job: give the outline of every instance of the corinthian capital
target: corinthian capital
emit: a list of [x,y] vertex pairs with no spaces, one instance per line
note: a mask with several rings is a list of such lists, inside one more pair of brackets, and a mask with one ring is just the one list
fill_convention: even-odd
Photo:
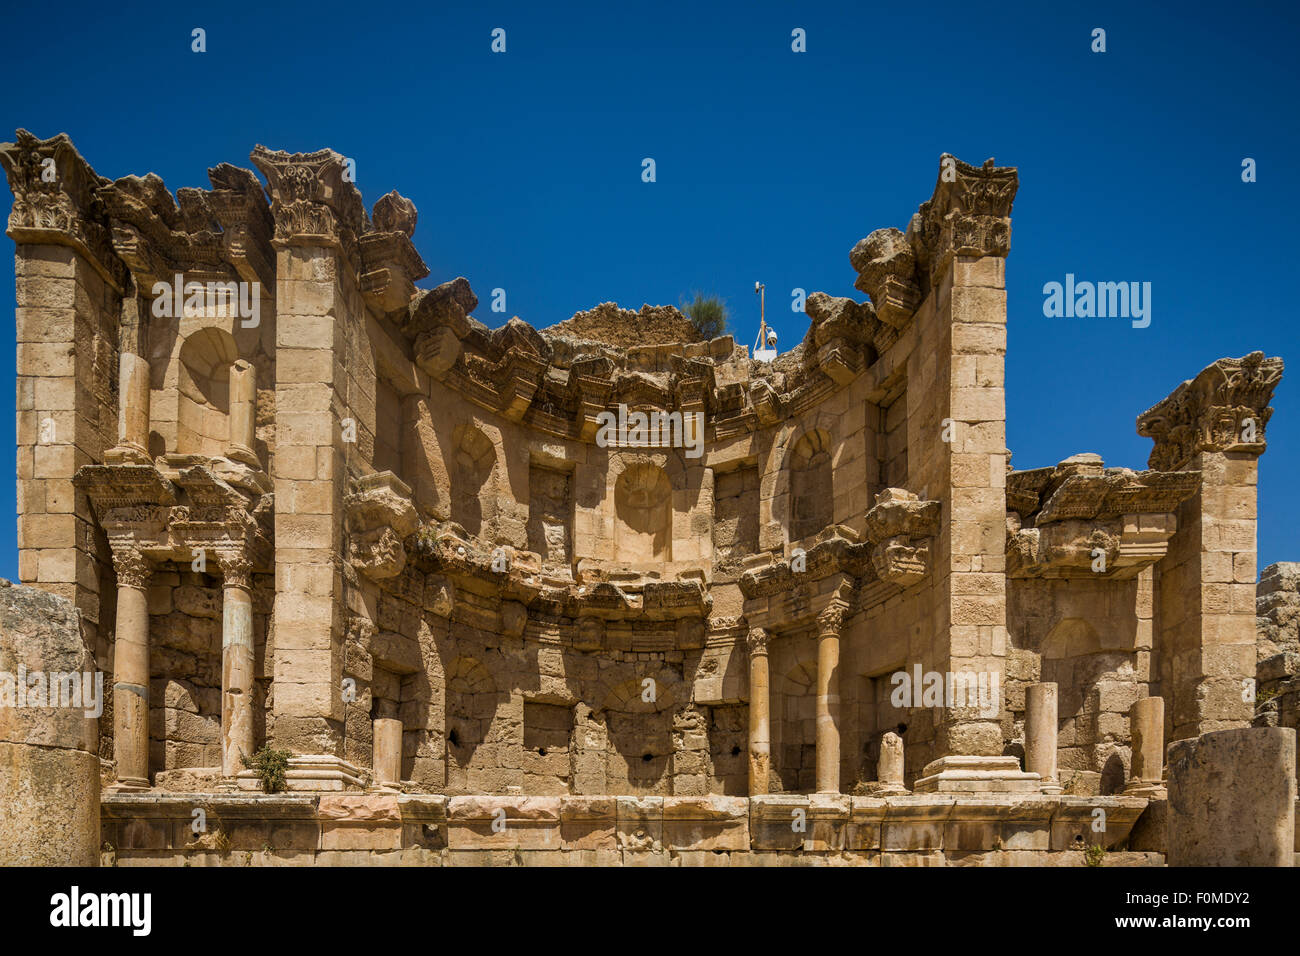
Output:
[[932,277],[941,272],[955,255],[977,257],[990,256],[1005,257],[1009,251],[1011,209],[1018,186],[1018,173],[1014,167],[996,167],[992,158],[977,168],[946,153],[941,157],[939,177],[932,198],[922,205],[909,228],[910,236],[920,258]]
[[224,576],[226,586],[239,587],[247,590],[251,588],[251,577],[253,569],[253,562],[243,553],[219,554],[219,563]]
[[251,153],[251,160],[267,179],[272,199],[272,213],[275,223],[274,244],[312,244],[351,248],[365,227],[365,212],[360,193],[355,184],[345,177],[346,158],[329,148],[305,154],[270,150],[258,144]]
[[766,628],[754,627],[747,630],[746,641],[748,652],[751,657],[766,655],[768,653],[769,633]]
[[1265,428],[1273,412],[1268,402],[1283,373],[1283,360],[1257,351],[1241,358],[1222,358],[1208,366],[1193,379],[1182,383],[1166,398],[1138,417],[1137,430],[1141,436],[1153,438],[1155,445],[1149,458],[1149,467],[1163,471],[1176,470],[1185,466],[1200,451],[1229,451],[1261,455],[1266,447]]
[[128,587],[143,589],[148,586],[151,570],[149,563],[138,548],[127,545],[120,545],[112,547],[112,560],[119,587]]
[[848,603],[835,598],[817,617],[818,630],[820,634],[838,636],[841,630],[848,611]]
[[0,164],[4,168],[14,199],[6,233],[18,243],[71,245],[120,291],[125,278],[124,270],[111,249],[107,219],[95,191],[109,181],[98,176],[64,133],[43,141],[24,129],[16,131],[16,142],[0,144]]

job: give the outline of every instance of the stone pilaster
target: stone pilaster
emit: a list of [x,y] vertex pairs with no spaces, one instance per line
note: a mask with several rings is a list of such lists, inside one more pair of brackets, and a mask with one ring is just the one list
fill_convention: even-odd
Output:
[[1258,459],[1265,449],[1265,429],[1273,410],[1267,405],[1283,371],[1283,360],[1256,352],[1240,359],[1220,358],[1137,419],[1138,433],[1155,440],[1149,467],[1167,471],[1196,471],[1201,475],[1200,489],[1178,506],[1177,527],[1165,558],[1158,564],[1158,633],[1155,647],[1162,658],[1161,684],[1169,703],[1170,741],[1220,730],[1250,726],[1254,705],[1247,688],[1256,672],[1255,593]]
[[276,269],[277,334],[276,351],[277,432],[274,464],[276,561],[274,743],[297,753],[342,756],[344,707],[341,694],[345,596],[341,562],[344,546],[343,498],[346,490],[349,447],[350,392],[347,369],[349,330],[365,316],[357,275],[360,260],[356,242],[365,221],[359,190],[344,178],[344,158],[331,150],[290,154],[257,146],[250,159],[267,178],[272,199]]
[[81,613],[92,646],[103,649],[98,640],[101,592],[112,586],[108,552],[96,544],[87,501],[71,482],[78,467],[99,462],[116,440],[118,408],[109,384],[116,372],[121,299],[128,276],[110,244],[108,221],[94,191],[104,183],[64,134],[42,140],[20,129],[14,143],[0,144],[0,156],[14,200],[6,231],[16,244],[17,479],[19,579],[72,600]]
[[[1006,348],[1005,258],[1009,250],[1010,214],[1018,183],[1016,169],[996,167],[991,159],[979,168],[944,155],[934,193],[913,219],[908,233],[917,254],[918,280],[935,305],[937,340],[930,346],[938,353],[939,433],[925,437],[938,461],[925,496],[943,502],[940,531],[932,555],[935,595],[940,605],[935,617],[936,634],[941,635],[934,665],[937,670],[987,675],[989,686],[1001,686],[1007,649],[1005,572],[1006,462],[1004,363]],[[1002,754],[1001,699],[993,710],[958,706],[945,711],[936,736],[936,755],[995,756]]]

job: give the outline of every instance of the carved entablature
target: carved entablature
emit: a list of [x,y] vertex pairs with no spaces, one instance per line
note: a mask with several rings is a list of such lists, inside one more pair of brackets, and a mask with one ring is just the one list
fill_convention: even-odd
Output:
[[848,298],[830,296],[822,292],[813,292],[805,300],[805,311],[810,317],[810,327],[805,337],[803,358],[806,367],[819,369],[838,385],[847,385],[875,360],[875,352],[870,346],[879,325],[873,306],[869,303],[860,303]]
[[1011,210],[1018,186],[1018,173],[1015,167],[995,167],[992,157],[980,167],[969,165],[945,153],[941,159],[939,175],[932,198],[922,205],[909,225],[908,236],[918,257],[920,267],[933,285],[934,278],[946,268],[954,256],[981,257],[988,256],[1005,257],[1009,251]]
[[1007,574],[1012,577],[1056,577],[1091,574],[1127,579],[1166,555],[1169,540],[1177,529],[1176,513],[1179,504],[1196,492],[1200,482],[1199,471],[1139,472],[1121,468],[1105,469],[1098,455],[1077,455],[1054,467],[1014,473],[1008,476],[1008,519]]
[[349,545],[349,560],[356,569],[373,580],[380,581],[395,577],[406,567],[407,555],[403,542],[419,527],[419,517],[412,503],[410,489],[391,472],[385,471],[358,479],[354,483],[354,492],[345,499]]
[[15,143],[0,143],[0,163],[4,168],[14,200],[8,220],[7,233],[16,243],[68,245],[77,250],[119,293],[124,286],[125,273],[111,246],[107,219],[95,191],[108,180],[97,175],[64,133],[42,140],[26,130],[18,129]]
[[330,149],[291,154],[257,145],[249,158],[267,179],[272,199],[272,213],[275,223],[274,244],[278,246],[298,244],[331,246],[345,251],[351,258],[358,239],[366,230],[366,216],[359,189],[345,175],[347,167],[345,157]]
[[1222,358],[1203,369],[1194,379],[1184,382],[1166,398],[1137,418],[1138,435],[1152,438],[1155,444],[1148,461],[1150,468],[1169,471],[1185,467],[1202,451],[1243,453],[1258,456],[1266,449],[1265,428],[1273,412],[1268,403],[1283,373],[1283,360],[1257,351],[1241,358]]
[[239,278],[234,268],[226,261],[224,237],[209,200],[209,194],[199,189],[181,189],[175,201],[160,177],[150,172],[145,176],[126,176],[96,191],[112,224],[112,240],[115,251],[130,270],[140,291],[147,295],[157,281],[171,287],[175,275],[181,274],[196,281],[232,281]]
[[362,265],[360,281],[361,290],[384,314],[405,313],[415,292],[414,282],[427,276],[430,272],[411,241],[417,220],[416,208],[410,200],[393,191],[377,200],[372,213],[372,223],[375,231],[361,237],[359,245]]
[[902,489],[888,488],[876,496],[876,504],[866,514],[866,535],[871,548],[871,561],[880,580],[907,587],[923,579],[929,568],[929,539],[938,534],[941,508],[940,501],[921,501],[915,495]]
[[902,232],[893,227],[874,231],[856,244],[850,254],[850,261],[858,276],[854,287],[870,296],[879,322],[896,331],[902,331],[910,321],[921,301],[920,290],[916,280],[916,256],[911,244]]
[[[793,555],[790,559],[772,562],[756,567],[751,567],[740,576],[738,584],[746,600],[756,600],[794,593],[807,584],[821,581],[834,575],[843,575],[855,579],[867,573],[870,566],[870,545],[856,542],[849,537],[850,532],[837,526],[828,530],[820,540],[805,552]],[[756,562],[766,556],[755,555]]]
[[212,191],[207,194],[209,207],[222,229],[222,240],[225,259],[233,266],[243,281],[260,283],[264,289],[275,289],[274,251],[271,245],[274,229],[274,223],[264,189],[253,171],[223,163],[207,170]]

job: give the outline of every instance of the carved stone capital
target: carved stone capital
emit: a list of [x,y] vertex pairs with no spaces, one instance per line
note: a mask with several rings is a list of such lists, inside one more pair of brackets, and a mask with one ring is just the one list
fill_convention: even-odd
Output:
[[943,271],[955,256],[981,257],[990,256],[1005,257],[1009,251],[1011,209],[1018,186],[1018,173],[1014,167],[996,167],[991,158],[978,168],[945,153],[941,160],[939,176],[932,198],[922,205],[909,227],[909,236],[922,267],[933,278]]
[[1182,383],[1174,392],[1137,418],[1137,432],[1155,441],[1148,463],[1153,470],[1172,471],[1185,467],[1197,453],[1204,451],[1245,453],[1257,456],[1266,449],[1265,428],[1274,410],[1267,404],[1283,373],[1283,360],[1257,351],[1241,358],[1222,358],[1208,366],[1193,379]]
[[349,542],[349,559],[354,567],[375,581],[395,577],[405,568],[407,557],[403,541],[418,528],[419,517],[410,499],[410,489],[390,472],[382,472],[356,480],[354,493],[347,496],[345,505]]
[[877,504],[866,514],[866,534],[872,549],[872,562],[879,579],[905,587],[920,581],[929,570],[929,539],[938,533],[941,504],[936,501],[921,501],[913,494],[902,489],[890,488],[877,495]]
[[290,154],[283,151],[272,151],[258,144],[249,158],[267,179],[272,199],[272,213],[275,225],[274,240],[276,245],[295,244],[325,245],[351,250],[365,227],[365,212],[360,193],[355,184],[344,176],[346,166],[345,157],[330,149]]
[[251,589],[252,583],[253,562],[243,553],[226,553],[218,554],[220,567],[224,576],[224,586],[241,588],[247,590]]
[[833,599],[817,616],[818,633],[822,636],[839,636],[849,609],[848,603],[838,599]]
[[139,589],[147,588],[152,572],[151,565],[138,548],[127,545],[113,545],[112,550],[112,560],[119,587],[129,587]]
[[750,657],[767,656],[769,647],[769,633],[767,629],[759,627],[754,627],[749,629],[746,635],[746,644]]
[[7,233],[16,243],[55,244],[70,246],[80,252],[95,269],[120,292],[125,285],[125,272],[111,247],[107,218],[95,193],[107,180],[98,176],[76,149],[67,135],[62,133],[43,141],[23,128],[16,131],[16,142],[0,144],[0,162],[6,173],[14,201],[8,220]]

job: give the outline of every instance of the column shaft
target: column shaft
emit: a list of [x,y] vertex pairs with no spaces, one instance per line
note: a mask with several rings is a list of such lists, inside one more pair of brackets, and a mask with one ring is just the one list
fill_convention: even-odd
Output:
[[838,604],[833,604],[818,618],[819,628],[816,715],[816,777],[817,791],[821,793],[838,793],[840,789],[840,734],[839,657],[840,629],[845,608]]
[[765,630],[757,628],[750,630],[748,640],[749,660],[748,762],[750,795],[766,795],[770,789],[770,712],[768,638]]
[[228,573],[223,588],[222,714],[222,772],[227,778],[235,775],[243,768],[240,753],[251,756],[254,751],[253,703],[254,665],[252,598],[247,577]]
[[137,551],[114,552],[114,564],[117,575],[117,603],[114,654],[114,679],[113,688],[115,781],[122,787],[149,788],[149,619],[147,601],[148,565]]

